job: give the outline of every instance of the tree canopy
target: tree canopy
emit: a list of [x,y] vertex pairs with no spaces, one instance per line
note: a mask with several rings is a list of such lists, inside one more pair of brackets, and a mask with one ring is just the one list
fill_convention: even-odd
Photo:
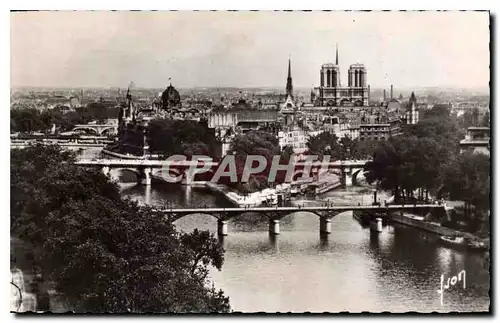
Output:
[[17,132],[28,133],[38,131],[44,132],[50,130],[55,123],[58,130],[63,131],[67,131],[73,129],[78,124],[85,124],[91,121],[103,122],[109,118],[118,118],[118,108],[112,107],[107,107],[100,103],[92,103],[88,105],[90,106],[77,108],[73,111],[62,112],[62,107],[56,107],[52,109],[41,111],[35,108],[29,108],[11,109],[10,113],[11,123],[11,132]]
[[325,155],[329,155],[331,160],[343,160],[364,159],[371,158],[379,143],[378,141],[367,140],[363,141],[356,139],[352,139],[346,135],[339,139],[334,133],[324,132],[317,135],[309,137],[306,144],[308,148],[308,154],[314,155],[318,155],[320,158]]
[[377,184],[380,188],[393,191],[397,202],[400,198],[413,197],[416,191],[420,193],[418,197],[422,198],[423,192],[428,192],[438,197],[444,196],[466,202],[466,208],[473,206],[478,216],[489,209],[490,179],[489,172],[490,162],[488,156],[480,154],[475,155],[468,152],[461,154],[459,144],[462,134],[456,121],[450,117],[448,106],[438,105],[424,113],[424,118],[418,123],[414,125],[405,125],[402,129],[404,134],[391,138],[376,150],[372,161],[365,164],[365,175],[368,182]]
[[230,310],[228,298],[214,288],[207,279],[207,272],[211,266],[220,270],[224,260],[222,247],[210,232],[196,230],[191,233],[179,233],[173,225],[164,219],[164,215],[149,208],[121,198],[117,186],[98,170],[84,168],[73,164],[74,156],[55,146],[40,146],[11,151],[11,234],[32,245],[38,252],[37,260],[45,279],[55,282],[56,290],[65,295],[71,308],[79,312],[226,312]]
[[[268,175],[271,168],[274,156],[280,156],[280,163],[287,163],[293,154],[291,147],[285,148],[282,154],[279,144],[278,139],[270,133],[265,131],[251,131],[247,133],[236,135],[233,139],[230,146],[229,154],[234,156],[236,164],[236,168],[238,183],[232,183],[229,181],[222,181],[228,185],[243,193],[249,193],[269,187]],[[263,156],[266,160],[266,166],[264,170],[259,173],[250,175],[248,182],[241,182],[242,177],[247,159],[248,155]],[[274,183],[280,183],[284,181],[284,172],[278,172]],[[257,167],[258,162],[254,161],[251,167]]]
[[169,156],[177,154],[181,154],[189,156],[196,155],[213,155],[214,135],[209,133],[205,127],[195,121],[185,120],[155,119],[148,124],[147,131],[147,139],[150,149],[154,153],[160,153],[165,156]]

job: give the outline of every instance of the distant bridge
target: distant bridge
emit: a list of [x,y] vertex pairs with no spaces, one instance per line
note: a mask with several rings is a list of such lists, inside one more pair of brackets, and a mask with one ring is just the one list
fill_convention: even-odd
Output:
[[228,220],[245,213],[258,213],[266,216],[269,220],[269,232],[272,234],[280,234],[280,229],[279,224],[281,219],[288,215],[299,212],[306,212],[318,216],[320,220],[320,234],[331,234],[331,219],[341,213],[348,211],[372,211],[375,217],[380,218],[384,216],[390,217],[392,212],[412,211],[413,212],[428,212],[434,209],[444,209],[444,205],[430,204],[404,204],[402,205],[377,205],[365,206],[359,205],[337,206],[333,205],[323,206],[303,206],[281,207],[257,207],[235,208],[195,208],[185,209],[153,208],[155,211],[164,213],[169,221],[173,222],[190,214],[206,214],[215,217],[218,221],[218,234],[224,236],[228,234]]
[[[90,166],[95,165],[115,167],[120,167],[125,166],[129,167],[136,166],[147,166],[156,168],[160,168],[166,165],[177,166],[188,166],[201,164],[213,166],[218,166],[219,162],[208,160],[201,160],[203,159],[189,161],[187,160],[182,161],[162,160],[129,159],[81,159],[77,164]],[[314,167],[320,167],[324,166],[333,167],[363,167],[369,160],[346,160],[344,161],[339,161],[323,162],[319,161],[308,163]],[[293,163],[297,166],[305,166],[307,162],[301,161]]]
[[[190,167],[197,166],[207,166],[211,168],[206,172],[214,174],[220,162],[209,160],[176,161],[162,160],[128,159],[116,159],[81,159],[75,163],[79,165],[86,166],[101,167],[102,171],[107,175],[109,174],[111,169],[118,169],[130,171],[136,174],[139,182],[149,185],[151,184],[151,174],[153,169],[169,171],[167,175],[176,177],[182,176],[183,180],[192,180],[187,178],[187,173]],[[321,171],[338,170],[342,185],[345,186],[353,185],[356,180],[356,176],[363,170],[363,166],[366,164],[367,160],[348,160],[344,161],[324,161],[309,162],[299,161],[294,163],[294,172],[291,180],[299,179],[299,175],[313,176],[317,174]]]
[[10,147],[12,149],[24,149],[31,146],[36,144],[53,145],[58,145],[64,149],[74,150],[94,148],[102,148],[106,147],[106,143],[82,143],[78,141],[74,142],[68,142],[46,141],[34,141],[30,141],[20,142],[11,142]]
[[117,134],[118,132],[118,124],[79,124],[74,127],[72,131],[79,130],[89,130],[98,135],[102,135],[106,133],[109,134]]

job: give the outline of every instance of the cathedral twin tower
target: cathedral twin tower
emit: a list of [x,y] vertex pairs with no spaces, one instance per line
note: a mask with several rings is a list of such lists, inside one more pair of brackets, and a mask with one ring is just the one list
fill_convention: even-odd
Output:
[[369,88],[366,83],[367,72],[363,64],[351,64],[348,71],[348,87],[342,87],[341,83],[338,54],[338,48],[337,46],[335,64],[331,63],[322,64],[320,72],[320,85],[317,89],[315,87],[317,100],[316,104],[323,107],[352,106],[368,106],[369,96]]
[[[338,54],[338,48],[337,46],[335,64],[331,63],[322,64],[320,72],[320,86],[315,88],[312,94],[312,102],[315,106],[328,107],[351,106],[368,106],[369,102],[369,86],[367,86],[367,73],[364,64],[351,64],[348,71],[348,87],[342,87],[341,83]],[[292,94],[291,71],[290,61],[289,61],[287,85],[286,90],[288,94]]]

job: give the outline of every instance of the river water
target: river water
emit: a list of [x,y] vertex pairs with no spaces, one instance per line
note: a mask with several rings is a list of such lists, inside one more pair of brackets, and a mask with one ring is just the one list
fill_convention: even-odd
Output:
[[[281,234],[275,238],[269,237],[266,217],[244,216],[229,221],[229,235],[223,239],[225,261],[221,271],[213,270],[210,275],[216,287],[222,289],[229,298],[232,309],[238,312],[359,312],[363,311],[378,312],[415,312],[487,311],[489,306],[489,264],[484,255],[457,251],[441,246],[434,235],[424,233],[412,228],[397,225],[385,226],[381,235],[372,234],[354,219],[351,212],[345,212],[332,219],[332,231],[327,240],[319,238],[319,218],[309,213],[298,213],[287,216],[281,222]],[[123,184],[123,195],[142,202],[157,205],[172,205],[176,207],[214,207],[231,206],[224,198],[205,189],[174,185],[135,186],[131,184]],[[316,204],[327,199],[339,204],[370,203],[371,190],[359,187],[325,193]],[[178,229],[188,231],[198,228],[216,233],[217,221],[212,216],[197,214],[180,219],[175,223]],[[442,273],[445,281],[463,270],[467,273],[465,290],[461,282],[444,291],[443,304],[438,293]]]

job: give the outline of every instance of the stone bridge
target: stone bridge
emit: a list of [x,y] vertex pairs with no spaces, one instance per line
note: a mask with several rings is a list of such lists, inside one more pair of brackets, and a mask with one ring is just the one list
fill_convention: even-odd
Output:
[[377,205],[363,206],[359,205],[339,206],[330,205],[326,206],[303,206],[281,207],[258,207],[236,208],[194,208],[190,209],[154,208],[155,211],[164,213],[167,219],[172,222],[191,214],[206,214],[218,219],[218,234],[224,236],[228,234],[228,221],[233,218],[246,213],[258,213],[267,217],[269,221],[269,233],[275,235],[280,233],[280,220],[289,215],[294,213],[301,212],[309,213],[318,217],[320,221],[320,235],[331,234],[331,220],[338,214],[348,211],[365,211],[372,212],[378,218],[385,217],[390,217],[392,212],[429,212],[433,209],[444,209],[444,205],[428,204],[417,204],[407,205]]
[[78,124],[80,125],[75,125],[75,126],[72,131],[81,130],[89,130],[98,135],[104,135],[102,134],[106,133],[109,135],[113,135],[118,133],[118,124]]
[[[203,165],[210,168],[206,173],[214,174],[219,166],[219,162],[208,160],[180,161],[158,160],[132,159],[82,159],[76,162],[80,165],[85,166],[101,167],[104,174],[109,175],[111,169],[119,169],[134,172],[138,177],[138,181],[147,185],[151,185],[151,175],[153,170],[157,169],[159,176],[166,176],[179,177],[184,184],[195,179],[187,175],[189,168],[196,169],[200,169]],[[298,180],[303,176],[315,178],[325,172],[332,172],[340,176],[342,185],[347,186],[355,185],[357,176],[362,170],[367,160],[358,160],[348,161],[316,162],[309,162],[299,161],[294,163],[294,171],[292,177],[292,181]]]
[[77,151],[81,149],[99,148],[103,148],[107,145],[104,142],[90,143],[78,141],[70,142],[49,142],[25,141],[23,142],[11,142],[10,147],[12,149],[24,149],[36,144],[41,143],[45,145],[51,145],[55,144],[59,145],[63,149],[72,150]]

